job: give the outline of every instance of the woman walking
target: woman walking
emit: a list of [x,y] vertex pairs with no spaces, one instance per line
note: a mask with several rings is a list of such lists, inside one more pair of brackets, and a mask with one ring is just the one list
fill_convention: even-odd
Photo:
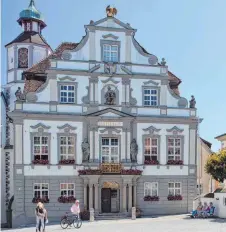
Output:
[[[35,212],[36,218],[36,232],[44,232],[44,221],[45,215],[44,210],[44,206],[40,201],[37,205]],[[40,227],[38,226],[41,225]]]

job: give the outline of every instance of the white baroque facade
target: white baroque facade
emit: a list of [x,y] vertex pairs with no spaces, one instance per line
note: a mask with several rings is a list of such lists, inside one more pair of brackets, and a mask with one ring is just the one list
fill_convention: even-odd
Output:
[[80,200],[82,208],[95,209],[96,215],[103,213],[118,212],[124,215],[130,214],[133,206],[140,208],[144,215],[186,213],[192,209],[192,201],[196,194],[197,126],[198,122],[194,101],[188,107],[188,101],[179,95],[178,86],[181,81],[169,71],[163,59],[160,64],[157,57],[147,52],[135,39],[136,30],[112,16],[107,17],[85,26],[86,34],[80,43],[63,43],[52,54],[26,70],[22,74],[24,93],[19,94],[13,111],[8,114],[13,119],[14,133],[14,177],[14,194],[15,198],[14,223],[24,220],[30,222],[34,220],[34,201],[40,197],[45,201],[50,201],[46,204],[49,218],[58,218],[70,208],[70,203],[61,203],[58,198],[62,196],[67,197],[74,197]]

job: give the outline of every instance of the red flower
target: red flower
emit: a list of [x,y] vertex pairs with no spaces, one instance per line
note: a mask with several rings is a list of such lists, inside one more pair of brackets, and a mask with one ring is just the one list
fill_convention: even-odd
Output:
[[61,160],[60,159],[59,164],[75,164],[75,160],[70,160],[64,159],[66,160]]
[[167,165],[183,165],[183,160],[168,160]]
[[47,197],[39,198],[41,197],[35,197],[32,199],[32,203],[36,203],[40,202],[45,203],[49,203],[49,198]]
[[159,196],[145,196],[144,199],[144,201],[159,201]]
[[126,170],[121,170],[121,174],[124,175],[141,175],[142,173],[142,171],[141,170],[133,169],[128,169]]
[[167,197],[169,201],[182,200],[183,198],[181,195],[177,195],[173,196],[174,195],[170,195]]
[[45,165],[49,164],[49,160],[36,160],[38,159],[34,160],[33,159],[32,164],[37,165],[35,164]]
[[158,165],[159,163],[159,161],[157,160],[146,160],[145,159],[144,164],[149,165]]
[[61,203],[74,203],[76,199],[74,196],[68,196],[70,197],[62,196],[58,198],[58,202]]
[[84,170],[78,170],[79,175],[101,175],[102,173],[103,172],[99,169],[86,169]]

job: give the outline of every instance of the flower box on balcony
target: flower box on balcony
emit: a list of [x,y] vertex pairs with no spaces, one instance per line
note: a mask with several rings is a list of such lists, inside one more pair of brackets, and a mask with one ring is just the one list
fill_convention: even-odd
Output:
[[159,201],[159,196],[145,196],[144,199],[144,201]]
[[32,164],[36,165],[37,164],[44,165],[48,165],[49,164],[49,160],[34,160],[33,159]]
[[79,175],[101,175],[102,173],[102,171],[98,169],[87,169],[85,170],[78,170]]
[[75,160],[60,160],[59,163],[61,165],[66,165],[75,164]]
[[181,200],[184,198],[180,195],[178,195],[172,196],[174,195],[170,195],[167,197],[168,201],[174,201]]
[[49,198],[47,197],[39,198],[41,197],[35,197],[32,199],[32,203],[36,203],[40,202],[45,203],[49,203]]
[[74,203],[76,199],[74,196],[68,196],[70,197],[62,196],[58,198],[58,202],[61,203]]
[[146,165],[159,165],[159,161],[157,160],[145,160],[144,163]]
[[141,175],[142,173],[142,171],[141,170],[131,169],[123,169],[122,171],[121,169],[121,174],[124,175]]
[[183,160],[168,160],[167,165],[183,165]]

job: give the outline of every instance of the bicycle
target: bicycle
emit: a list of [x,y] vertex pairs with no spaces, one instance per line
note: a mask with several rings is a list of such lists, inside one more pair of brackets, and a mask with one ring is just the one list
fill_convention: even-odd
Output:
[[76,215],[68,215],[68,212],[66,212],[64,216],[61,219],[61,220],[60,224],[62,229],[66,229],[67,227],[72,225],[73,223],[73,225],[76,229],[81,228],[82,224],[82,220]]

